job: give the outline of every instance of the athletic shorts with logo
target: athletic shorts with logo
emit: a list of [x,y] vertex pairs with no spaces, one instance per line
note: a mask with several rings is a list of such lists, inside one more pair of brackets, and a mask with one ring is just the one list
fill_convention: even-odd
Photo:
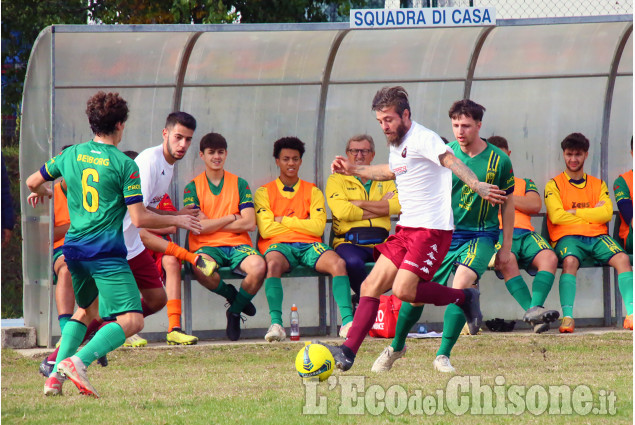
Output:
[[380,254],[392,261],[397,268],[411,271],[424,281],[432,281],[435,274],[441,265],[451,244],[452,236],[452,230],[444,230],[406,227],[397,225],[395,233],[387,238],[386,242],[375,246],[375,257],[378,258]]
[[276,243],[271,245],[264,253],[265,257],[268,253],[273,251],[278,252],[285,256],[290,266],[289,271],[300,265],[303,265],[314,269],[320,257],[326,252],[332,250],[332,248],[325,244],[320,242],[309,243],[297,242],[292,243]]
[[[553,249],[546,239],[536,232],[525,229],[514,229],[514,231],[511,252],[515,255],[519,268],[526,270],[530,268],[535,256],[540,252],[544,250],[553,250]],[[496,245],[496,252],[501,248],[503,239],[503,232],[501,231],[499,239]]]
[[614,239],[607,235],[601,235],[596,237],[576,236],[564,236],[556,243],[555,250],[560,261],[569,256],[575,256],[579,261],[581,266],[598,266],[607,264],[614,255],[625,251]]
[[242,244],[244,245],[215,247],[202,247],[197,250],[195,254],[206,254],[216,261],[219,267],[228,267],[235,273],[243,276],[246,274],[240,269],[240,265],[244,259],[251,255],[259,255],[261,254],[248,244]]
[[477,274],[477,281],[487,269],[490,261],[496,251],[494,238],[486,237],[479,237],[468,239],[453,237],[449,250],[442,264],[432,280],[443,285],[447,285],[450,276],[456,269],[460,265],[467,267]]

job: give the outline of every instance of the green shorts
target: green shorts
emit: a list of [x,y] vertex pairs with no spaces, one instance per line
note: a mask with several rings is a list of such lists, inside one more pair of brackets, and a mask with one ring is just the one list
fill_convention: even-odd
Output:
[[[529,269],[536,255],[543,250],[553,250],[549,243],[539,234],[533,231],[522,229],[514,229],[514,231],[511,252],[515,255],[519,268],[527,270]],[[498,251],[502,244],[503,236],[502,231],[496,246],[496,250]]]
[[471,239],[453,238],[450,248],[443,261],[441,266],[434,276],[433,281],[446,286],[450,276],[456,269],[458,265],[462,265],[474,271],[477,275],[477,281],[487,269],[490,260],[496,251],[495,246],[495,241],[489,237],[480,237]]
[[273,251],[280,252],[286,258],[290,265],[289,271],[301,264],[314,269],[321,255],[327,251],[332,250],[332,248],[325,244],[320,242],[310,243],[302,243],[297,242],[293,243],[279,243],[270,245],[268,249],[264,252],[265,258],[268,253]]
[[260,255],[260,253],[252,247],[246,244],[245,245],[214,247],[202,247],[195,252],[198,253],[202,253],[210,256],[218,263],[219,267],[229,267],[233,272],[242,276],[247,275],[240,269],[240,265],[245,258],[251,255]]
[[121,257],[111,257],[85,261],[67,261],[67,265],[72,277],[75,298],[79,307],[86,308],[90,306],[97,296],[99,296],[99,310],[101,317],[111,317],[130,312],[137,312],[142,313],[142,309],[139,291],[135,279],[125,258]]
[[596,237],[576,236],[566,236],[560,239],[555,246],[555,250],[559,260],[561,261],[568,256],[575,256],[579,261],[581,266],[599,266],[606,265],[613,256],[624,251],[614,239],[607,235],[601,235]]

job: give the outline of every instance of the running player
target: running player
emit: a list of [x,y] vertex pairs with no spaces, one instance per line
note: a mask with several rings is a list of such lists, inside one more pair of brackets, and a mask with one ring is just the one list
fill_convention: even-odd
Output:
[[[463,188],[460,197],[465,208],[470,208],[473,204],[484,212],[492,210],[488,202],[498,203],[507,202],[505,193],[492,183],[502,180],[489,178],[483,183],[458,157],[459,148],[452,151],[436,133],[411,120],[411,112],[407,92],[401,86],[382,88],[375,96],[372,107],[390,145],[389,165],[359,166],[352,164],[342,157],[336,157],[332,165],[333,171],[380,180],[395,179],[402,211],[395,233],[386,242],[375,247],[378,258],[373,270],[362,285],[362,296],[347,340],[342,346],[329,348],[333,353],[337,367],[346,371],[352,366],[358,349],[375,321],[381,294],[392,288],[394,294],[404,301],[400,310],[410,312],[413,308],[403,308],[413,303],[431,303],[437,305],[450,305],[460,317],[451,319],[462,327],[467,319],[471,334],[477,333],[482,320],[478,290],[466,285],[450,288],[434,282],[433,278],[450,248],[454,225],[452,207],[453,172],[457,177],[453,182]],[[457,123],[461,136],[461,144],[471,145],[478,132],[482,110],[472,102],[456,106]],[[421,309],[411,314],[418,319]],[[493,252],[493,240],[486,264]],[[466,154],[461,154],[465,161],[472,159]],[[493,164],[499,166],[498,156]],[[466,139],[466,130],[471,138]]]
[[[90,141],[72,146],[50,160],[28,178],[26,183],[30,191],[39,195],[30,201],[33,206],[52,196],[52,191],[45,183],[62,176],[68,185],[68,203],[71,225],[66,235],[63,251],[71,275],[78,308],[64,328],[57,362],[43,389],[46,395],[62,395],[62,385],[66,377],[76,385],[82,394],[99,396],[88,379],[86,368],[95,360],[122,345],[127,337],[143,329],[143,317],[139,293],[126,259],[126,249],[123,236],[123,218],[127,210],[130,211],[132,222],[139,227],[162,227],[174,225],[196,232],[201,229],[198,219],[189,215],[177,216],[160,216],[144,209],[137,165],[116,148],[122,137],[128,114],[127,102],[116,93],[105,93],[101,91],[88,99],[86,113],[95,137]],[[117,320],[101,328],[80,351],[76,352],[85,335],[88,323],[99,317],[98,295],[105,309],[104,316],[115,316]]]

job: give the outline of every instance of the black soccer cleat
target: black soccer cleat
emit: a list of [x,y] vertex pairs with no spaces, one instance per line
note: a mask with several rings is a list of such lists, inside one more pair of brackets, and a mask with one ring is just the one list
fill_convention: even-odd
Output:
[[482,324],[482,314],[480,308],[480,292],[474,288],[462,289],[466,297],[464,303],[459,306],[463,311],[467,322],[469,333],[472,335],[476,335],[480,329]]
[[48,359],[48,355],[41,363],[39,367],[39,373],[45,377],[49,377],[55,365],[55,362],[49,362]]
[[[251,317],[255,316],[256,312],[256,307],[251,301],[243,307],[242,312],[246,315]],[[235,301],[238,291],[233,285],[227,284],[231,294],[226,298],[230,305]]]
[[534,306],[527,310],[523,317],[524,322],[535,324],[536,323],[550,323],[556,321],[560,315],[558,311],[554,310],[548,310],[541,306]]
[[343,371],[347,371],[353,366],[356,355],[345,345],[337,346],[326,344],[316,340],[311,342],[315,344],[319,344],[325,346],[331,353],[335,361],[335,364],[337,368]]
[[108,360],[106,355],[103,356],[97,359],[97,363],[101,365],[103,367],[107,367],[108,365]]
[[226,332],[227,337],[231,341],[237,341],[240,337],[241,331],[240,327],[241,319],[241,315],[237,313],[233,313],[228,310],[226,312],[227,321]]

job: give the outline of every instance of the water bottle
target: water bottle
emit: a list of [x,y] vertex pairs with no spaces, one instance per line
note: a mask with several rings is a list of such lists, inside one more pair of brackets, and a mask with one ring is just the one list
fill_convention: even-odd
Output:
[[299,316],[297,308],[294,303],[291,308],[290,319],[290,340],[295,341],[299,341],[300,337],[299,322]]
[[420,334],[424,334],[428,333],[427,326],[426,328],[425,324],[420,324],[418,328],[418,333]]

